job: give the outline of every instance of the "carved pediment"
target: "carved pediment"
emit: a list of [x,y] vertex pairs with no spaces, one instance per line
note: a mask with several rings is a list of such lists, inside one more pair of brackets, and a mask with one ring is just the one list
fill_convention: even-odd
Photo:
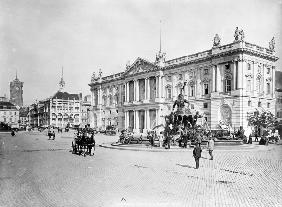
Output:
[[150,72],[156,70],[158,68],[155,64],[141,58],[137,58],[137,60],[131,65],[127,67],[127,70],[126,70],[124,75],[126,76],[141,73],[146,72]]

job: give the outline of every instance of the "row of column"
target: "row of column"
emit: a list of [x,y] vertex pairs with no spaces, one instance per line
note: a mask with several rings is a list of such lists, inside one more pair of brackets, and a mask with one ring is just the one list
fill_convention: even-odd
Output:
[[[159,111],[160,110],[156,109],[156,120],[150,120],[150,111],[149,109],[147,110],[135,110],[131,111],[132,113],[133,111],[133,131],[138,132],[140,131],[140,121],[143,121],[141,120],[140,119],[140,112],[143,111],[144,113],[144,125],[143,123],[144,128],[143,130],[145,131],[151,128],[151,122],[153,121],[157,122],[156,123],[157,126],[159,123]],[[125,127],[126,129],[130,126],[130,111],[125,111],[124,113],[125,115]]]
[[[133,80],[133,94],[134,92],[133,100],[130,100],[130,83],[131,81],[126,82],[125,85],[125,102],[136,101],[140,101],[140,80],[145,80],[145,86],[144,84],[145,90],[144,99],[146,100],[150,100],[151,98],[151,88],[154,86],[150,84],[150,78],[148,77],[144,79],[137,79]],[[164,84],[164,77],[162,76],[156,76],[156,93],[155,97],[157,98],[161,98],[164,97],[164,88],[163,90]]]
[[[243,87],[243,63],[245,62],[241,61],[234,61],[233,63],[232,61],[232,65],[231,70],[233,67],[232,77],[233,75],[233,84],[232,88],[235,90],[242,89]],[[221,69],[219,65],[214,65],[213,68],[212,74],[213,78],[212,85],[212,92],[222,92],[226,89],[223,88],[222,80],[223,82],[225,79],[224,74],[225,76],[225,71]]]

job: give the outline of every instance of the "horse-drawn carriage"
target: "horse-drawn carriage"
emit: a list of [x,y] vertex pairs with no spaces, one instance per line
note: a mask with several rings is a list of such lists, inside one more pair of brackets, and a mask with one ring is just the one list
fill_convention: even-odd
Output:
[[78,129],[76,136],[74,139],[74,141],[72,143],[72,152],[73,154],[84,155],[84,156],[88,155],[94,155],[94,152],[92,153],[92,147],[95,152],[95,143],[94,134],[94,130],[88,129]]
[[129,144],[134,143],[141,144],[143,142],[142,135],[143,134],[135,134],[124,129],[124,130],[121,131],[121,135],[119,137],[118,143],[119,142],[123,144]]

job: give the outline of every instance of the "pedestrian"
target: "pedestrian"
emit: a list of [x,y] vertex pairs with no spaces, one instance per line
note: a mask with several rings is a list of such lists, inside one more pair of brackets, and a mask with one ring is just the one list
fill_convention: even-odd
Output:
[[214,141],[210,135],[208,143],[208,149],[210,157],[211,157],[210,160],[213,160],[213,153],[212,155],[214,148]]
[[163,136],[163,132],[160,132],[159,139],[159,143],[161,148],[163,145],[163,138],[164,140]]
[[200,168],[199,167],[199,162],[201,155],[202,150],[199,143],[196,143],[196,146],[193,151],[193,156],[195,159],[196,165],[196,169]]
[[53,140],[55,140],[55,131],[53,129]]

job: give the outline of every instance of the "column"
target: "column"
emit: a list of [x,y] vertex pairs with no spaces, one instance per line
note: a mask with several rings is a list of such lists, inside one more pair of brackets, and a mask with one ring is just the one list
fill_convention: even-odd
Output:
[[136,130],[139,134],[140,131],[139,124],[139,112],[140,111],[136,110],[136,115],[135,118],[136,116],[135,120]]
[[243,87],[243,62],[244,64],[243,60],[239,60],[237,70],[238,73],[236,74],[238,75],[237,80],[238,80],[237,83],[237,89],[242,89]]
[[128,116],[127,118],[128,114],[128,111],[126,111],[124,112],[125,118],[124,122],[125,120],[125,129],[129,128],[128,127]]
[[216,92],[222,92],[221,81],[221,73],[220,68],[217,64],[216,69]]
[[159,85],[160,79],[159,81],[160,76],[156,76],[156,98],[159,98],[160,96],[159,89]]
[[276,79],[275,74],[275,66],[272,66],[272,71],[271,69],[272,74],[272,78],[271,82],[272,80],[272,85],[271,89],[272,93],[272,98],[276,97],[275,96],[275,77]]
[[126,82],[126,102],[129,102],[129,82]]
[[140,101],[139,96],[139,81],[137,78],[136,83],[136,101]]
[[147,118],[147,124],[146,122],[147,129],[150,129],[150,121],[149,110],[150,109],[146,110]]
[[160,95],[161,93],[160,98],[164,98],[164,89],[163,91],[164,85],[164,76],[161,76],[160,87]]
[[150,100],[150,78],[147,78],[147,100]]
[[156,109],[156,126],[159,125],[159,109]]
[[236,61],[233,61],[233,89],[236,90],[237,90],[237,81],[236,83],[237,77],[237,65]]
[[136,84],[137,80],[135,80],[133,81],[134,85],[134,89],[133,92],[134,94],[133,101],[136,101],[137,100],[136,91],[137,86],[136,88],[137,82]]
[[147,111],[145,108],[144,115],[144,129],[143,133],[146,132],[147,128],[147,121],[148,123],[147,115]]

